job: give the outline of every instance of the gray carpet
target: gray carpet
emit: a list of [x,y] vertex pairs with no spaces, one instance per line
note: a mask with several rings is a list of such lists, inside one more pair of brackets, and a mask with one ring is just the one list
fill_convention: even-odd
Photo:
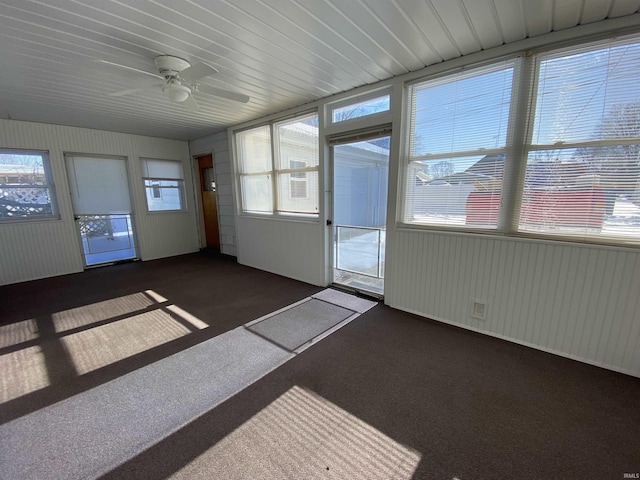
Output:
[[0,426],[1,445],[0,450],[1,479],[79,479],[96,478],[141,452],[211,409],[293,357],[290,353],[240,327],[231,331],[76,396]]
[[373,307],[375,303],[342,293],[324,290],[320,296],[339,304],[351,306],[354,310],[310,297],[275,312],[97,387],[0,426],[0,479],[79,479],[96,478],[139,454],[228,399],[295,356],[295,349],[330,334],[333,328],[360,315],[355,311]]
[[259,335],[288,350],[293,351],[355,314],[355,311],[320,300],[312,299],[275,314],[249,326],[248,329]]

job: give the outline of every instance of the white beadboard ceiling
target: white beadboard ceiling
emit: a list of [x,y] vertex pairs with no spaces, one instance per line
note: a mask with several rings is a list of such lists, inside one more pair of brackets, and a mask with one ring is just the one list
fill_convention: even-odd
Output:
[[[639,13],[639,0],[180,0],[41,0],[0,0],[0,118],[69,125],[190,141],[245,121],[465,55],[558,30]],[[165,54],[178,56],[192,63],[204,61],[220,71],[203,84],[250,95],[247,105],[203,94],[196,95],[201,109],[193,113],[165,98],[159,89],[114,98],[109,93],[157,84],[153,77],[99,63],[99,59],[155,73],[154,57]]]

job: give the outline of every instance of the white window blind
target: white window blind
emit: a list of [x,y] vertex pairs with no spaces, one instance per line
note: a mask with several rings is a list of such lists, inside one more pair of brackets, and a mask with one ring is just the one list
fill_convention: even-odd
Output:
[[[441,79],[419,83],[411,88],[410,100],[409,139],[404,218],[406,222],[429,225],[466,226],[477,228],[496,228],[503,172],[514,68],[512,62],[504,62],[489,67],[451,75]],[[467,215],[476,205],[484,205],[477,215]]]
[[141,162],[143,181],[145,189],[147,206],[148,211],[179,211],[184,210],[184,185],[182,169],[182,165],[180,161],[141,158]]
[[546,54],[538,56],[538,78],[532,139],[528,151],[525,182],[519,220],[519,231],[548,235],[637,242],[640,238],[640,91],[637,86],[640,75],[640,43],[614,43]]

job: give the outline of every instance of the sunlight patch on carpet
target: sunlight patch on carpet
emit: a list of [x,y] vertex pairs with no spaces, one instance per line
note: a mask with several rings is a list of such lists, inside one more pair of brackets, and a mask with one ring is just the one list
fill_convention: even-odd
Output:
[[420,453],[404,446],[326,399],[305,388],[294,386],[269,405],[189,464],[170,477],[175,480],[221,478],[232,480],[268,478],[280,478],[377,480],[388,479],[408,480],[412,478],[421,459]]

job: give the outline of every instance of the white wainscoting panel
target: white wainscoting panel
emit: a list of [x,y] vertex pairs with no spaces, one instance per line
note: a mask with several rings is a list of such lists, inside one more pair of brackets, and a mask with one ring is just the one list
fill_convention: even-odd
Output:
[[[613,248],[521,239],[396,229],[394,259],[387,272],[385,298],[387,304],[396,308],[600,366],[640,377],[640,250]],[[479,320],[471,316],[472,300],[487,303],[487,320]]]
[[[0,147],[6,148],[43,150],[49,152],[60,219],[56,220],[0,223],[0,285],[81,271],[83,267],[82,252],[74,220],[64,159],[64,152],[75,153],[122,156],[126,157],[132,196],[135,223],[140,259],[147,260],[193,252],[198,250],[192,188],[188,142],[63,126],[7,120],[0,120]],[[151,213],[146,211],[145,194],[141,178],[140,157],[174,160],[183,162],[187,203],[187,212]]]
[[237,221],[238,255],[238,263],[309,283],[315,285],[324,286],[324,278],[323,237],[321,227],[318,223],[243,216],[238,216]]

